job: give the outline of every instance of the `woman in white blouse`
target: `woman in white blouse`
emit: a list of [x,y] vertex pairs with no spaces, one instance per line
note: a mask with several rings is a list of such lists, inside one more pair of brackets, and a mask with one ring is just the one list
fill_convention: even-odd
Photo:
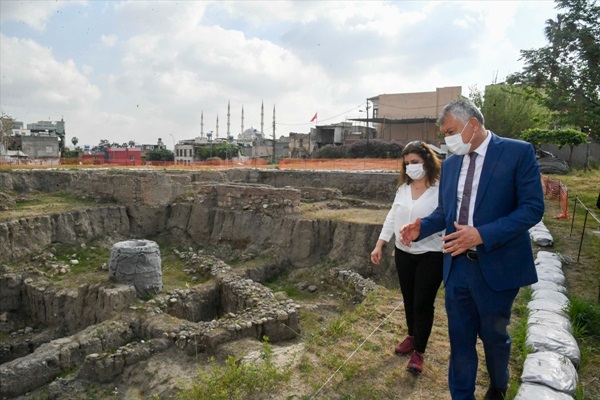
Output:
[[441,163],[429,146],[419,141],[407,143],[402,153],[404,168],[400,173],[396,195],[392,206],[386,218],[376,245],[371,254],[371,261],[377,266],[381,261],[383,245],[395,235],[395,262],[404,303],[408,335],[395,349],[396,354],[411,356],[406,370],[419,375],[423,369],[423,357],[432,328],[433,322],[435,297],[442,281],[443,263],[441,232],[413,243],[411,247],[404,246],[399,240],[399,231],[403,225],[420,217],[428,216],[438,205],[438,194]]

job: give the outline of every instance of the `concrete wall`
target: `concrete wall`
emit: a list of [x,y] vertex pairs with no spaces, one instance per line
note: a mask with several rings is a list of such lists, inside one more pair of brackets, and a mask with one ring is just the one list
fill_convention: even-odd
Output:
[[28,155],[29,158],[56,158],[60,156],[59,149],[59,144],[58,137],[53,135],[51,136],[35,136],[21,136],[21,148],[24,153]]
[[[577,168],[582,168],[585,163],[588,151],[589,151],[589,162],[591,166],[600,166],[600,142],[594,141],[588,144],[577,146],[573,150],[571,166]],[[541,148],[552,153],[557,157],[567,161],[569,160],[569,155],[571,150],[569,146],[566,146],[561,149],[554,145],[548,144],[543,144]]]

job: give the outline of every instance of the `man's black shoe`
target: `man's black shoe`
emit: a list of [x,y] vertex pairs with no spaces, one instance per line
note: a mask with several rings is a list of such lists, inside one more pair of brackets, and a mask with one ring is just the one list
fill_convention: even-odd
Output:
[[487,391],[485,395],[484,400],[504,400],[505,398],[506,393],[506,389],[503,390],[490,387]]

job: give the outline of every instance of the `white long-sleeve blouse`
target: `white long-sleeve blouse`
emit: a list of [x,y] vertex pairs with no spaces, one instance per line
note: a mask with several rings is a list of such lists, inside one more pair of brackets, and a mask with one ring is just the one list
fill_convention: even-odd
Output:
[[395,236],[395,243],[396,247],[408,253],[415,254],[420,254],[433,251],[442,251],[442,243],[441,239],[443,232],[439,232],[428,237],[412,243],[411,247],[403,245],[399,240],[399,232],[401,227],[406,224],[413,221],[418,217],[422,218],[428,216],[437,207],[438,203],[439,182],[436,182],[433,186],[429,187],[417,200],[413,201],[410,186],[406,184],[401,185],[398,189],[393,203],[391,208],[387,215],[380,234],[379,239],[389,242],[392,236]]

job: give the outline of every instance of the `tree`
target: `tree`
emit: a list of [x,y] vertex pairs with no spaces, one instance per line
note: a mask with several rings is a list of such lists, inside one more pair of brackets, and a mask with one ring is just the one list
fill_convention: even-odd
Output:
[[135,147],[135,141],[131,140],[128,142],[129,147],[131,148]]
[[554,144],[560,149],[566,145],[570,146],[570,151],[568,163],[571,165],[573,151],[575,146],[587,143],[588,137],[587,133],[572,129],[566,129],[548,130],[536,128],[525,130],[520,136],[520,138],[532,144],[537,149],[542,143]]
[[519,137],[524,130],[535,128],[549,128],[552,114],[547,108],[540,105],[532,96],[532,91],[522,87],[505,84],[495,84],[486,86],[484,99],[481,110],[485,118],[485,126],[502,136],[509,137]]
[[5,150],[12,149],[13,143],[12,132],[12,128],[14,120],[11,116],[2,112],[0,115],[0,147],[4,147]]
[[105,139],[101,139],[103,140],[100,140],[99,144],[95,146],[91,149],[93,153],[94,152],[104,152],[104,151],[107,147],[111,147],[111,145],[109,141]]
[[230,159],[238,156],[240,148],[237,144],[232,144],[224,142],[213,144],[209,146],[195,147],[196,156],[201,162],[210,158],[217,157],[223,159]]
[[560,129],[551,131],[551,137],[552,143],[556,144],[560,150],[563,146],[567,145],[570,147],[570,151],[568,163],[571,165],[572,155],[574,148],[579,145],[584,144],[588,142],[588,135],[585,133],[577,130],[571,129]]
[[71,140],[72,143],[75,148],[76,146],[79,141],[80,140],[76,137],[73,137]]
[[146,155],[146,160],[149,161],[174,161],[174,153],[171,151],[167,149],[154,149],[156,150],[149,151]]
[[529,129],[523,131],[519,137],[520,139],[528,142],[532,144],[535,149],[537,150],[541,144],[545,143],[549,143],[549,130],[545,129],[537,128]]
[[473,85],[468,88],[469,90],[469,94],[468,98],[472,101],[472,103],[480,109],[484,108],[483,107],[484,99],[484,95],[482,91],[476,86],[478,85]]
[[600,138],[600,39],[600,7],[597,0],[556,0],[557,8],[565,12],[558,14],[556,20],[548,19],[544,32],[549,45],[538,49],[528,50],[521,50],[521,58],[525,64],[523,71],[510,75],[507,80],[510,83],[521,84],[541,90],[536,97],[538,101],[556,113],[556,124],[562,126],[573,126],[583,131],[589,130],[594,137]]

